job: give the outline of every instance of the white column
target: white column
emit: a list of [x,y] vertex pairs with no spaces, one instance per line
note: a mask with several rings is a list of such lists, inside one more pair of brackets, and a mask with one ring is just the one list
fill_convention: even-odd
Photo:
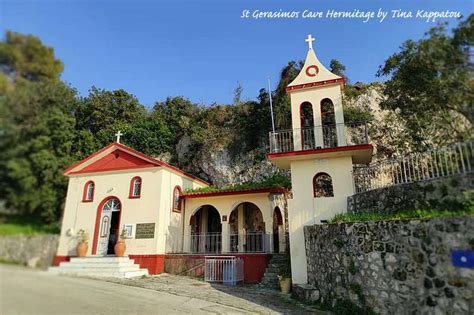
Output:
[[237,217],[238,227],[238,239],[239,237],[238,246],[238,251],[243,253],[244,249],[243,245],[246,239],[244,233],[245,235],[244,224],[245,216],[244,209],[244,205],[240,204],[237,209],[238,213]]
[[191,225],[189,224],[190,218],[189,219],[186,223],[185,221],[184,232],[183,249],[184,253],[191,253]]
[[265,241],[265,245],[266,245],[264,249],[266,251],[273,252],[273,209],[271,204],[270,207],[269,211],[264,211],[263,214],[263,219],[265,223],[265,237],[264,235]]
[[221,252],[224,253],[228,253],[230,250],[229,246],[230,244],[230,232],[229,234],[230,227],[228,222],[222,222],[222,243]]

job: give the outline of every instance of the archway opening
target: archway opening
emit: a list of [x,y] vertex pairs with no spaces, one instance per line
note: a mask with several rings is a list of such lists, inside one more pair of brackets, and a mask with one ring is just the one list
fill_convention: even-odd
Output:
[[272,228],[273,232],[273,252],[275,253],[279,253],[280,251],[280,230],[282,230],[283,220],[281,212],[279,207],[274,208],[273,217],[273,224]]
[[303,102],[300,107],[300,120],[301,130],[302,146],[303,150],[308,149],[313,149],[315,144],[314,129],[314,122],[313,107],[310,102]]
[[265,224],[261,210],[255,205],[255,204],[248,202],[243,202],[236,206],[229,216],[230,246],[230,252],[265,252],[269,244],[268,242],[268,238],[265,232]]
[[323,134],[323,143],[325,148],[332,147],[337,147],[337,134],[336,127],[335,112],[333,102],[328,98],[326,98],[321,101],[321,115]]
[[203,205],[193,215],[191,218],[191,249],[193,253],[217,253],[221,252],[222,238],[222,227],[220,214],[216,208],[210,205]]
[[96,254],[101,256],[112,255],[114,254],[114,247],[119,237],[119,233],[121,209],[121,203],[118,198],[110,197],[105,199],[100,203],[96,220],[96,229],[94,235],[92,254]]

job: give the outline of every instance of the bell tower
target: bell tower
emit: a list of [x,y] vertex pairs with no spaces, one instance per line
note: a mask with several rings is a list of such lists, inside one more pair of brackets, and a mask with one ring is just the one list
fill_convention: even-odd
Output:
[[354,194],[352,170],[354,164],[366,164],[371,161],[373,148],[368,142],[366,122],[357,122],[345,123],[342,103],[344,79],[328,70],[318,59],[313,49],[313,36],[307,35],[308,51],[304,65],[297,77],[285,88],[291,99],[292,129],[270,132],[270,151],[266,157],[278,167],[291,171],[292,190],[293,198],[288,200],[288,214],[293,284],[307,284],[307,271],[304,232],[304,225],[323,224],[337,214],[347,212],[347,197]]

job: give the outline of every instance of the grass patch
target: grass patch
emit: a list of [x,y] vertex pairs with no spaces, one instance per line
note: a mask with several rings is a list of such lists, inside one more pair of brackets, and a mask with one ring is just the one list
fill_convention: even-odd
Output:
[[291,183],[290,179],[286,176],[281,174],[276,174],[260,182],[248,182],[240,184],[224,186],[222,187],[210,186],[202,188],[194,189],[188,189],[185,191],[186,193],[201,192],[209,192],[230,191],[248,189],[278,188],[282,188],[291,189]]
[[401,211],[393,213],[385,214],[387,213],[368,213],[346,214],[338,214],[329,222],[334,223],[364,222],[369,221],[398,220],[407,219],[424,219],[440,217],[460,216],[469,215],[474,215],[474,207],[469,207],[469,208],[457,211],[448,210],[426,209],[417,210]]
[[27,217],[15,215],[0,216],[0,236],[17,235],[31,235],[54,234],[58,234],[59,230],[57,226],[53,225],[46,225],[42,223],[33,221]]

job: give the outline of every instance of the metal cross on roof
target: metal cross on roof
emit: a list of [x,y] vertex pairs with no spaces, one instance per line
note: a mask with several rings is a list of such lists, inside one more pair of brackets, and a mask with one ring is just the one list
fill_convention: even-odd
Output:
[[309,49],[313,49],[312,44],[312,43],[315,39],[315,37],[314,39],[310,33],[305,41],[308,43]]
[[124,134],[120,132],[122,131],[118,131],[115,135],[117,137],[116,142],[119,143],[120,143],[120,137]]

